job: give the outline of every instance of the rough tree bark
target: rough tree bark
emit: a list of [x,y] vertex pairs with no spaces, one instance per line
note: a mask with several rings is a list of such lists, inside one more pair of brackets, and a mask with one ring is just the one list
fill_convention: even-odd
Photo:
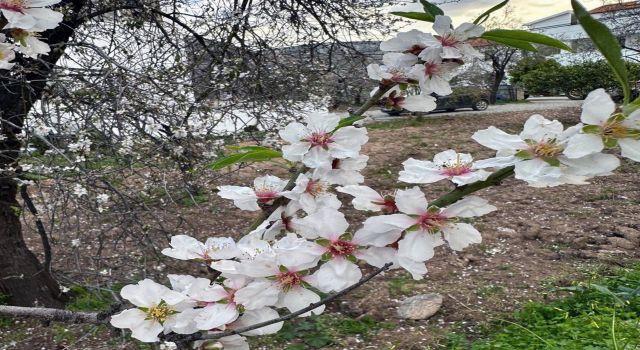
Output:
[[[22,208],[17,199],[18,186],[10,169],[18,168],[19,157],[22,141],[18,138],[26,117],[33,105],[41,96],[58,59],[62,56],[66,44],[82,21],[81,12],[89,1],[83,0],[62,1],[60,7],[67,7],[65,20],[58,28],[42,33],[53,49],[49,55],[37,60],[18,59],[17,63],[23,68],[23,74],[5,71],[0,76],[0,135],[4,136],[0,140],[0,293],[4,295],[10,305],[33,306],[62,307],[65,299],[58,284],[49,271],[47,271],[25,244],[20,219]],[[0,23],[0,28],[4,27],[4,23]]]

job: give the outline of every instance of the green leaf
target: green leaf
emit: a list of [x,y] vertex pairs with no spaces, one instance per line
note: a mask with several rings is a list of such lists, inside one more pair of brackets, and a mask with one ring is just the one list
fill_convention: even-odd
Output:
[[612,69],[623,90],[624,98],[624,104],[628,104],[631,96],[631,90],[629,84],[628,73],[622,55],[622,50],[616,38],[611,32],[607,26],[593,18],[587,10],[576,0],[572,0],[571,2],[576,17],[578,21],[593,42],[595,46],[602,54]]
[[444,11],[442,9],[435,5],[425,0],[419,0],[422,5],[425,12],[426,13],[430,14],[435,18],[436,15],[444,15]]
[[278,158],[282,157],[282,153],[278,151],[273,150],[266,148],[260,148],[262,149],[252,150],[246,152],[234,154],[223,158],[209,165],[209,169],[218,170],[229,166],[237,163],[246,162],[256,162],[270,160],[274,158]]
[[637,99],[630,103],[624,106],[623,107],[623,113],[628,116],[629,115],[639,109],[640,109],[640,97],[637,98]]
[[365,118],[364,116],[352,116],[345,118],[340,120],[340,121],[334,132],[339,129],[344,127],[351,126],[356,122]]
[[434,22],[436,18],[432,15],[427,13],[417,12],[391,12],[391,14],[402,17],[416,20],[430,22]]
[[266,150],[270,150],[269,148],[261,146],[227,146],[227,148],[241,152],[253,151]]
[[510,0],[506,0],[494,6],[480,15],[473,23],[476,24],[481,24],[485,22],[490,16],[492,13],[500,9],[506,5],[509,1]]
[[582,128],[582,131],[587,134],[600,134],[601,132],[601,127],[596,125],[587,125]]
[[[535,43],[557,48],[568,51],[573,51],[571,48],[561,41],[551,37],[542,34],[529,32],[522,30],[495,29],[485,32],[481,37],[491,41],[499,42],[511,46],[531,51],[538,51],[530,43]],[[522,44],[522,47],[510,44],[511,43],[527,43],[528,46]]]

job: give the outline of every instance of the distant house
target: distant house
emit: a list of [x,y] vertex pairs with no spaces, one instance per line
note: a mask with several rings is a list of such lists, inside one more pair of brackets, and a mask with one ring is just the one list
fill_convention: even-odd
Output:
[[[640,60],[640,24],[639,20],[640,14],[640,1],[630,1],[601,6],[591,10],[592,16],[608,26],[617,37],[624,49],[623,55],[631,59]],[[594,52],[594,48],[590,40],[578,22],[572,11],[565,11],[524,24],[529,30],[540,33],[559,39],[566,43],[578,53],[585,54],[590,54]],[[542,48],[541,53],[548,56],[560,54],[560,49]],[[563,56],[557,57],[562,61]]]

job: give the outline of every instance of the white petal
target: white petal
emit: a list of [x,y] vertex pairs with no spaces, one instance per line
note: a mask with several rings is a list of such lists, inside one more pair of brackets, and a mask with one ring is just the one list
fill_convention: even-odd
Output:
[[424,278],[424,276],[427,272],[426,266],[424,262],[415,261],[405,257],[398,257],[398,261],[400,266],[409,272],[412,276],[414,280],[420,280]]
[[458,223],[456,224],[448,225],[442,229],[443,234],[445,239],[453,250],[458,251],[462,250],[471,244],[476,244],[481,243],[482,239],[480,233],[472,225],[465,223]]
[[442,36],[448,34],[452,32],[452,20],[450,16],[436,15],[434,23],[433,28],[435,32]]
[[217,304],[210,304],[203,308],[194,319],[198,328],[201,330],[207,330],[221,328],[237,319],[239,315],[234,305],[230,304]]
[[295,122],[289,124],[283,129],[279,131],[279,134],[282,139],[288,142],[293,144],[301,142],[301,140],[305,139],[310,133],[308,129],[304,125],[300,123]]
[[[276,319],[279,317],[278,312],[270,308],[262,308],[260,309],[247,311],[233,324],[233,328],[237,329]],[[242,333],[243,335],[252,336],[259,336],[277,333],[283,327],[283,322],[279,322],[253,330]],[[225,345],[225,350],[228,348]]]
[[625,138],[623,139],[618,139],[618,143],[621,149],[621,154],[622,156],[637,162],[640,162],[640,140],[636,140],[629,138]]
[[395,198],[397,207],[401,212],[412,215],[421,215],[425,213],[428,207],[428,202],[423,192],[417,186],[407,190],[398,190]]
[[282,148],[283,158],[292,161],[301,161],[310,148],[310,144],[307,142],[298,142],[288,145],[284,145]]
[[607,120],[615,111],[615,104],[609,95],[604,89],[600,88],[589,93],[583,104],[582,108],[581,121],[586,124],[596,125],[600,125],[607,121]]
[[358,156],[361,148],[368,140],[367,132],[366,128],[357,128],[352,126],[348,126],[340,129],[335,132],[332,137],[334,141],[333,143],[329,144],[329,151],[332,157],[341,159]]
[[446,178],[449,176],[441,174],[441,167],[430,161],[422,161],[411,158],[403,162],[404,170],[400,171],[398,180],[407,183],[419,183],[423,184],[436,182]]
[[[277,306],[282,307],[286,307],[289,311],[293,313],[321,300],[319,295],[307,289],[300,287],[295,287],[284,293],[280,297]],[[312,313],[316,315],[321,314],[324,310],[325,306],[323,305],[309,312],[300,315],[300,317],[306,317],[311,315]]]
[[602,139],[599,135],[587,134],[577,134],[572,137],[568,139],[567,145],[563,153],[570,158],[579,158],[594,153],[599,153],[604,149],[604,145]]
[[243,210],[254,211],[261,210],[257,203],[257,197],[253,189],[249,187],[233,186],[218,186],[218,195],[223,198],[233,200],[235,206]]
[[331,156],[328,150],[321,147],[316,146],[309,149],[309,150],[304,156],[302,161],[307,167],[314,168],[327,167],[331,165]]
[[306,117],[307,127],[314,132],[332,132],[338,125],[340,120],[340,116],[336,114],[323,112],[317,112],[311,113]]
[[389,247],[371,247],[365,250],[361,250],[356,256],[358,258],[365,261],[370,265],[380,268],[384,266],[385,264],[397,261],[397,250],[393,248]]
[[523,130],[519,135],[521,139],[525,140],[529,139],[539,141],[543,140],[558,139],[562,134],[564,129],[563,124],[556,120],[551,121],[540,115],[532,115],[525,123]]
[[374,204],[374,202],[383,202],[384,200],[380,194],[371,188],[366,186],[352,185],[347,186],[339,187],[335,188],[339,192],[348,194],[354,197],[352,201],[354,208],[358,210],[371,211],[380,211],[382,207],[378,204]]
[[562,164],[567,165],[566,173],[570,175],[586,176],[587,177],[611,175],[613,170],[614,170],[620,166],[620,161],[616,156],[608,154],[594,153],[581,158],[571,159],[561,159]]
[[464,218],[482,216],[497,210],[495,206],[489,204],[487,200],[477,196],[468,196],[447,207],[442,210],[442,214],[448,217],[462,217]]
[[515,178],[526,181],[531,185],[534,185],[538,187],[545,186],[551,187],[552,186],[556,186],[560,184],[559,179],[561,178],[562,174],[560,167],[555,167],[540,159],[529,160],[520,162],[515,165]]
[[410,111],[417,112],[428,112],[434,110],[436,107],[436,101],[434,97],[427,95],[419,94],[421,95],[412,95],[405,97],[405,98],[401,105],[404,108]]
[[381,247],[394,243],[399,239],[403,231],[416,223],[416,219],[413,218],[404,214],[394,214],[390,215],[377,216],[368,218],[364,223],[362,228],[355,233],[353,240],[355,242],[362,245],[371,245]]
[[514,156],[508,156],[506,157],[498,157],[481,160],[474,162],[474,167],[482,169],[485,168],[497,168],[499,169],[514,165],[523,160],[519,158]]
[[508,134],[501,130],[491,126],[489,128],[475,132],[472,137],[475,141],[484,146],[498,151],[501,150],[518,150],[525,149],[527,145],[520,136],[516,135]]
[[322,265],[319,270],[314,273],[315,278],[310,283],[324,293],[342,290],[358,282],[362,276],[362,273],[358,266],[341,257],[336,259],[333,259]]
[[422,231],[413,231],[406,233],[403,239],[399,241],[398,250],[398,256],[404,257],[416,261],[422,262],[431,259],[434,255],[435,240],[434,238],[435,234],[429,234]]
[[280,291],[275,284],[275,282],[264,280],[258,280],[251,283],[235,292],[234,299],[237,303],[243,305],[248,310],[258,309],[267,306],[276,305]]

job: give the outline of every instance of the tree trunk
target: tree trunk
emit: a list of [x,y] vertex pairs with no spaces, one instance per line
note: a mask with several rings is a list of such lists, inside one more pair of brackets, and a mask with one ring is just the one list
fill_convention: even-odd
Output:
[[497,101],[497,95],[500,85],[503,80],[505,76],[505,72],[503,71],[498,71],[494,72],[494,78],[491,89],[489,99],[490,104],[495,104]]
[[[23,68],[23,73],[15,73],[8,71],[1,71],[0,78],[0,147],[0,295],[0,300],[7,298],[9,305],[30,306],[63,307],[65,299],[58,284],[52,276],[42,265],[26,245],[22,234],[20,216],[22,209],[17,200],[18,186],[15,180],[18,164],[22,142],[18,136],[21,132],[26,117],[35,102],[40,99],[56,63],[64,51],[64,46],[81,23],[80,12],[87,3],[87,0],[63,0],[58,6],[66,6],[67,19],[55,29],[44,32],[43,35],[54,49],[48,55],[36,60],[18,57],[15,62]],[[0,28],[4,27],[5,23],[0,23]]]
[[42,306],[60,308],[64,305],[64,296],[61,292],[57,282],[53,278],[49,272],[45,270],[36,257],[28,249],[22,236],[20,218],[21,207],[16,198],[18,188],[16,182],[9,178],[0,178],[0,292],[10,305],[23,306]]

